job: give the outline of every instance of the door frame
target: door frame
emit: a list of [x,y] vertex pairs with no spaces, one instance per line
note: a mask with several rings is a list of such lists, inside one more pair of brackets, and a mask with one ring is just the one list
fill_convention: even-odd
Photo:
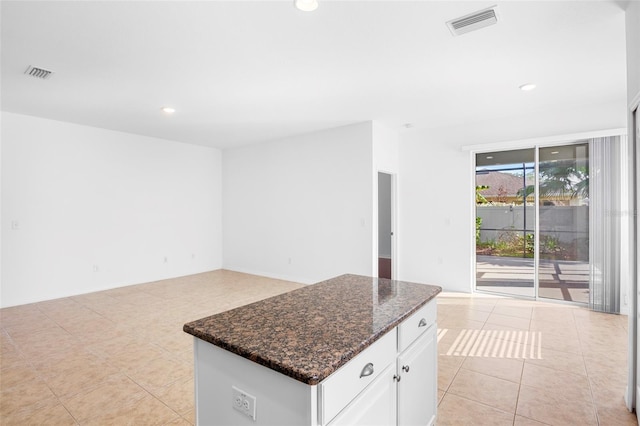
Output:
[[[596,131],[592,131],[525,139],[513,139],[500,142],[486,143],[465,145],[461,147],[461,150],[469,153],[468,186],[469,194],[475,194],[475,170],[476,166],[475,155],[478,153],[529,148],[532,146],[536,146],[540,148],[572,142],[572,141],[619,135],[627,135],[628,128],[613,128]],[[476,267],[475,224],[475,196],[468,196],[468,203],[469,220],[468,224],[469,252],[468,251],[470,261],[469,266],[472,278],[469,282],[469,293],[476,293],[475,286]],[[640,106],[640,93],[635,100],[635,107]],[[630,107],[629,114],[633,111]],[[640,182],[640,175],[637,180]]]
[[[534,203],[534,238],[536,238],[534,245],[535,250],[533,259],[534,263],[533,285],[534,295],[533,297],[522,295],[503,293],[497,291],[485,290],[477,290],[477,266],[475,228],[473,232],[472,265],[473,263],[472,284],[472,292],[487,295],[495,295],[503,297],[509,297],[520,298],[528,300],[534,300],[537,296],[537,235],[538,223],[537,219],[538,215],[537,203],[538,195],[537,167],[538,151],[537,147],[526,146],[510,149],[488,150],[480,150],[472,152],[472,157],[473,166],[472,170],[473,190],[474,195],[472,209],[472,221],[475,225],[475,219],[477,216],[477,206],[475,202],[476,170],[477,166],[476,157],[477,154],[485,154],[498,152],[523,150],[533,150],[534,157],[533,161],[534,165],[535,184]],[[523,224],[525,239],[526,237],[526,218]],[[521,164],[519,162],[513,164]]]
[[379,200],[380,189],[378,183],[378,177],[380,173],[385,174],[390,176],[390,180],[391,226],[391,279],[395,280],[398,276],[397,224],[397,173],[382,169],[377,170],[375,182],[376,182],[376,196],[375,209],[376,211],[374,251],[374,264],[375,272],[374,276],[378,277],[379,275],[378,261],[379,255],[379,242],[380,238],[379,233],[379,223],[380,219],[378,202]]
[[[539,161],[540,149],[584,144],[584,143],[598,136],[583,137],[578,139],[568,140],[564,138],[559,138],[555,140],[547,140],[546,143],[533,143],[532,145],[516,146],[498,149],[480,149],[471,151],[473,168],[472,166],[473,195],[475,194],[476,176],[476,155],[481,154],[524,149],[534,149],[534,155],[534,226],[533,288],[534,292],[534,297],[521,295],[495,292],[497,291],[478,290],[477,285],[477,269],[476,250],[475,227],[471,235],[473,236],[472,243],[472,293],[497,295],[505,297],[511,297],[523,299],[584,306],[584,302],[571,301],[544,297],[540,297],[539,292],[539,272],[540,260],[539,256],[540,238],[540,226],[539,217],[540,213],[539,196]],[[472,204],[473,213],[472,217],[475,218],[476,214],[476,208],[475,197],[473,197]]]

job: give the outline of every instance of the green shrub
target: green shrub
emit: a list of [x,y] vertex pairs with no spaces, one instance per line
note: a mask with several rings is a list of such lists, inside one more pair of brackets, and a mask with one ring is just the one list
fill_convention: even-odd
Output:
[[480,237],[481,233],[482,218],[480,217],[476,217],[476,243],[477,245],[481,243]]

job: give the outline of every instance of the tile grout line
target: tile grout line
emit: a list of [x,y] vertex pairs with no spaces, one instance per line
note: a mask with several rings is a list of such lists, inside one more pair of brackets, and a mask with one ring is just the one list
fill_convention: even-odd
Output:
[[[522,386],[522,381],[524,374],[524,370],[526,363],[526,359],[523,359],[522,368],[521,372],[520,373],[520,378],[518,384],[518,389],[516,398],[516,402],[514,410],[513,426],[515,426],[516,418],[518,410],[518,405],[520,401],[520,394]],[[533,309],[532,309],[530,318],[529,319],[529,330],[530,332],[531,324],[531,318],[533,315]]]
[[592,405],[592,409],[595,416],[596,424],[600,426],[600,416],[599,411],[597,407],[596,400],[593,390],[592,381],[587,367],[583,349],[582,342],[581,334],[578,329],[576,319],[573,311],[572,314],[574,321],[574,325],[578,338],[580,346],[580,357],[582,360],[586,374],[590,392]]
[[[523,361],[522,365],[522,369],[520,373],[520,378],[518,384],[518,390],[516,399],[516,403],[515,407],[514,412],[513,426],[515,426],[516,419],[518,410],[518,406],[520,401],[520,394],[522,387],[522,382],[524,374],[524,371],[526,363],[526,357]],[[529,331],[531,327],[531,319],[530,317],[529,324]],[[531,316],[533,316],[533,308],[532,311]]]

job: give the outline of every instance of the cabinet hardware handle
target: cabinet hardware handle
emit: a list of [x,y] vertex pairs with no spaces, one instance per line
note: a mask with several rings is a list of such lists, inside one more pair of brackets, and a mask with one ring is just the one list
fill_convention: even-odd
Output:
[[419,323],[418,326],[419,327],[423,327],[427,325],[427,322],[425,318],[422,318]]
[[396,382],[400,382],[401,378],[401,376],[399,375],[394,375],[393,378]]
[[369,363],[365,365],[361,372],[360,377],[360,378],[372,375],[374,372],[374,367],[372,363]]
[[410,369],[410,366],[408,365],[406,365],[402,367],[402,370],[408,373]]

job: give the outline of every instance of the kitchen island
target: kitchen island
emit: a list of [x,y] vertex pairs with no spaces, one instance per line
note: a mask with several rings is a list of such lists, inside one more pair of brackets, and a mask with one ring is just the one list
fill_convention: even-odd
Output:
[[415,424],[432,424],[435,420],[437,392],[436,311],[435,297],[442,289],[436,286],[353,275],[345,275],[185,324],[184,331],[194,336],[196,420],[199,425],[262,425]]

